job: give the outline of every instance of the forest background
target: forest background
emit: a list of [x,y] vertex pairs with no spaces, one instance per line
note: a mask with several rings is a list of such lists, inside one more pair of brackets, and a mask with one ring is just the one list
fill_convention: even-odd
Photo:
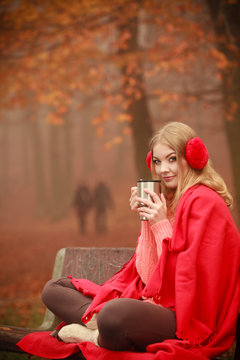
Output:
[[[0,0],[0,7],[0,258],[1,267],[0,282],[1,324],[5,321],[24,326],[32,315],[44,311],[40,298],[41,288],[50,277],[56,253],[60,248],[70,246],[136,246],[140,220],[129,210],[130,187],[136,184],[137,179],[150,176],[145,162],[149,140],[153,132],[168,121],[181,121],[192,126],[207,145],[213,165],[224,178],[234,197],[233,217],[239,227],[240,188],[240,0],[138,0],[40,0]],[[103,233],[96,231],[95,208],[90,209],[86,224],[86,234],[80,233],[74,205],[74,197],[78,186],[85,183],[93,195],[98,182],[104,182],[110,190],[114,205],[107,213],[107,231]]]

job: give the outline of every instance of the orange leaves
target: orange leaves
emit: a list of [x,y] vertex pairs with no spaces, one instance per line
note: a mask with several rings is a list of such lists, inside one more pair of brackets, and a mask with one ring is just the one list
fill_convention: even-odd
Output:
[[94,118],[93,117],[92,123],[96,128],[96,133],[98,137],[98,138],[102,138],[104,133],[104,129],[103,126],[111,117],[111,113],[110,113],[108,108],[108,104],[105,104],[102,108],[100,112],[100,115]]
[[[104,141],[104,148],[105,150],[109,150],[114,146],[121,144],[123,141],[124,136],[126,136],[132,134],[132,129],[126,124],[130,124],[132,120],[132,116],[130,114],[126,113],[120,113],[115,115],[115,116],[110,112],[108,107],[111,106],[106,103],[105,104],[100,111],[100,115],[94,118],[93,117],[92,123],[95,127],[96,129],[96,133],[99,139],[103,139]],[[123,126],[121,131],[121,135],[119,134],[114,136],[110,134],[110,140],[105,141],[104,136],[106,129],[105,131],[105,126],[109,120],[114,120],[119,123],[124,125]],[[106,134],[109,138],[109,132],[106,132]]]
[[124,126],[122,130],[122,134],[125,135],[132,135],[133,131],[131,127],[127,126]]
[[171,104],[174,102],[179,104],[181,108],[185,105],[182,104],[187,104],[193,103],[197,101],[197,95],[189,93],[185,93],[171,92],[166,92],[160,89],[156,89],[152,92],[152,96],[157,97],[160,103],[160,104],[165,105]]
[[130,114],[122,113],[118,115],[117,116],[117,121],[121,123],[127,122],[131,122],[132,120],[132,116]]
[[68,110],[68,108],[66,106],[62,105],[57,109],[58,114],[63,114],[67,112]]
[[94,118],[92,121],[93,125],[98,125],[102,124],[108,120],[110,117],[111,119],[111,112],[110,114],[108,106],[106,103],[104,106],[103,104],[102,110],[101,108],[100,114],[99,116]]
[[185,51],[189,49],[189,47],[188,43],[184,40],[183,40],[175,47],[174,51],[174,55],[177,56],[184,54]]
[[97,117],[93,118],[92,123],[95,127],[96,126],[101,125],[104,121],[104,119],[103,118],[99,116],[100,117]]
[[[134,62],[133,63],[129,63],[125,71],[125,75],[121,76],[121,82],[123,91],[125,95],[125,100],[127,97],[127,102],[135,99],[136,100],[140,100],[142,97],[142,90],[144,87],[143,81],[142,80],[140,76],[139,78],[139,74],[143,74],[142,73],[141,65]],[[127,108],[130,104],[128,104]]]
[[159,36],[157,40],[157,44],[161,46],[162,45],[171,45],[169,44],[173,42],[173,38],[171,36],[171,38],[168,36],[164,34],[163,34]]
[[172,100],[172,95],[167,93],[165,94],[160,96],[159,98],[159,102],[163,104],[171,100]]
[[127,50],[129,48],[129,44],[128,43],[131,37],[131,35],[129,31],[130,30],[124,30],[120,35],[118,42],[118,48],[122,50]]
[[239,108],[239,104],[237,102],[232,99],[230,99],[229,108],[228,106],[228,111],[225,115],[227,120],[228,121],[230,122],[234,120],[235,115]]
[[[14,12],[10,10],[7,14],[7,20],[14,25],[15,28],[18,29],[22,28],[24,26],[26,27],[27,24],[35,22],[40,18],[40,13],[37,8],[34,4],[33,2],[27,0],[23,0],[19,2],[15,5]],[[8,2],[10,7],[11,6],[9,2]]]
[[221,70],[227,70],[230,65],[230,63],[226,56],[216,48],[211,48],[210,51],[211,54],[216,61],[216,66]]
[[134,88],[130,86],[125,86],[124,89],[124,93],[128,96],[130,97],[133,96],[134,92]]
[[137,85],[137,81],[136,78],[130,76],[129,78],[128,76],[128,82],[131,87],[135,87]]
[[59,115],[55,113],[51,113],[49,114],[48,114],[47,118],[47,122],[52,124],[55,125],[63,125],[64,123],[64,119]]
[[61,108],[59,107],[65,108],[71,104],[72,102],[71,98],[65,93],[64,93],[59,90],[52,90],[52,91],[47,93],[47,94],[44,93],[40,94],[39,99],[40,102],[56,108]]
[[115,136],[113,139],[105,143],[104,148],[105,150],[109,150],[111,148],[115,145],[121,144],[123,141],[123,137],[121,136]]
[[158,97],[160,103],[163,104],[167,103],[171,101],[179,101],[181,96],[180,95],[180,94],[174,92],[170,93],[171,92],[165,92],[159,89],[158,89],[154,91],[153,94]]
[[98,71],[96,67],[91,67],[89,70],[89,75],[92,77],[96,77],[98,75]]
[[[131,133],[131,117],[128,113],[131,106],[141,102],[147,88],[147,95],[158,99],[161,108],[166,107],[173,102],[191,103],[197,100],[194,96],[181,94],[181,83],[176,84],[179,73],[186,76],[188,82],[190,73],[199,70],[203,61],[213,66],[213,59],[218,71],[218,81],[222,80],[222,73],[230,68],[229,59],[217,49],[217,45],[226,46],[232,52],[238,50],[231,44],[226,44],[226,37],[216,37],[212,31],[207,31],[212,27],[207,23],[206,8],[201,14],[201,8],[189,0],[182,5],[177,0],[147,1],[142,2],[121,0],[111,1],[94,0],[88,1],[71,0],[71,7],[66,0],[44,0],[40,1],[26,0],[17,1],[3,0],[3,6],[8,6],[1,19],[3,22],[0,34],[0,52],[3,57],[4,68],[0,72],[3,88],[8,88],[11,99],[22,97],[13,105],[22,103],[25,95],[25,105],[29,100],[28,93],[31,92],[36,102],[46,105],[51,112],[46,120],[59,125],[64,122],[64,116],[71,107],[80,111],[76,104],[86,107],[94,101],[101,107],[99,113],[94,113],[92,123],[99,138],[104,141],[106,128],[116,127],[120,135],[107,143],[106,148],[109,149],[120,142],[120,138]],[[229,119],[236,110],[236,105],[232,105],[228,115]],[[1,102],[6,99],[3,91]],[[206,52],[210,45],[212,50]],[[199,13],[195,19],[194,13]],[[7,74],[10,68],[11,75]],[[237,54],[233,59],[238,59]]]

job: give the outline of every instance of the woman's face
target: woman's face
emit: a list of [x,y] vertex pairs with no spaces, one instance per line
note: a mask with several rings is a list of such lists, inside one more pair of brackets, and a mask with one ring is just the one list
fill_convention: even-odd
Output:
[[[157,143],[153,148],[153,162],[155,170],[156,175],[162,180],[167,188],[172,189],[176,189],[178,184],[178,164],[176,154],[174,150],[167,145],[161,143]],[[182,159],[182,164],[183,176],[187,171],[188,165],[185,159]]]

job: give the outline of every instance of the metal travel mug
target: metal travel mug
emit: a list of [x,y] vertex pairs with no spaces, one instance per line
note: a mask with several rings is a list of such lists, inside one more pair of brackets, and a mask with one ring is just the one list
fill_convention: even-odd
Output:
[[[151,196],[143,191],[146,189],[147,189],[156,193],[159,194],[161,193],[161,181],[159,180],[145,180],[141,179],[137,181],[137,193],[138,197],[139,197],[151,200]],[[143,216],[140,216],[140,220],[147,220],[147,218]],[[138,203],[139,208],[140,207],[145,205],[142,203]]]

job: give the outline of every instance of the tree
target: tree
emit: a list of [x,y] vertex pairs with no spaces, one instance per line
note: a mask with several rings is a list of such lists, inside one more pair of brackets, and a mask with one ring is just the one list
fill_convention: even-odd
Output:
[[[173,78],[174,74],[188,76],[201,58],[208,64],[214,63],[218,72],[217,76],[228,73],[233,64],[239,55],[239,49],[229,44],[229,38],[216,36],[205,30],[206,22],[202,20],[206,15],[204,11],[204,1],[133,0],[98,0],[86,1],[72,0],[68,2],[61,0],[24,0],[18,1],[2,0],[0,10],[1,23],[0,34],[1,74],[2,84],[0,103],[1,109],[16,107],[26,107],[28,103],[28,90],[33,94],[35,106],[48,108],[47,121],[56,126],[62,126],[68,119],[69,109],[79,109],[79,114],[97,99],[102,105],[97,116],[93,116],[92,123],[100,140],[104,143],[105,149],[110,149],[124,140],[124,136],[132,136],[135,149],[137,169],[139,176],[145,176],[148,170],[142,166],[147,150],[147,144],[153,129],[150,105],[151,99],[158,99],[160,112],[167,103],[175,108],[175,119],[181,121],[182,106],[204,99],[205,95],[221,93],[222,89],[219,85],[197,91],[176,87],[166,87],[161,81],[164,76]],[[109,137],[105,130],[111,121],[118,122],[117,132]],[[230,104],[232,117],[237,116],[237,112],[239,99],[231,97]],[[231,87],[231,93],[239,94],[238,87]],[[220,44],[232,54],[226,57],[225,51]]]
[[[152,135],[152,123],[147,101],[147,96],[144,84],[144,75],[143,66],[144,68],[142,57],[137,58],[135,57],[130,63],[124,62],[121,66],[123,93],[124,102],[127,104],[127,114],[122,116],[123,120],[130,121],[132,129],[135,152],[135,160],[139,176],[143,178],[148,178],[149,174],[145,164],[145,158],[149,148],[148,144]],[[135,15],[131,20],[131,22],[119,26],[120,36],[128,36],[128,41],[123,44],[119,43],[119,56],[128,57],[129,53],[137,53],[141,50],[138,43],[139,29],[139,14],[141,3],[140,1],[138,5],[138,10]]]
[[216,38],[216,44],[219,52],[219,56],[225,57],[230,66],[222,69],[222,90],[224,98],[224,103],[223,101],[226,128],[231,154],[237,199],[237,205],[240,214],[240,143],[239,139],[240,131],[240,53],[240,0],[234,0],[230,1],[225,0],[207,1],[209,7],[217,37]]

